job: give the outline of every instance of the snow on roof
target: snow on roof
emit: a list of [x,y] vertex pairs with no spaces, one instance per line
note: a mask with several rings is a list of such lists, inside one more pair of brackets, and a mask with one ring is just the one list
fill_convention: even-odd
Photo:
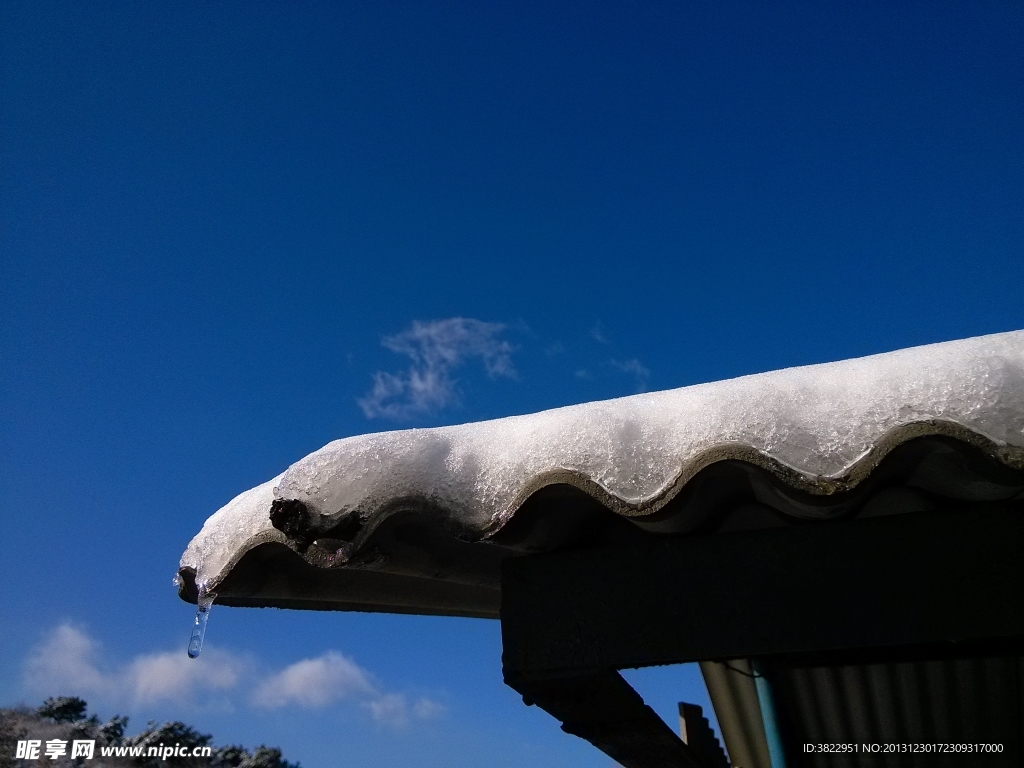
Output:
[[574,485],[622,516],[641,517],[658,511],[703,468],[727,458],[758,465],[796,488],[823,496],[855,487],[893,446],[920,434],[944,434],[982,447],[1005,465],[1024,469],[1024,330],[914,348],[835,363],[799,367],[706,384],[560,408],[539,413],[447,427],[366,434],[334,441],[292,465],[281,475],[237,497],[210,517],[181,557],[181,572],[191,572],[198,587],[214,590],[246,552],[263,543],[278,542],[302,553],[308,544],[286,526],[289,536],[273,526],[270,517],[271,505],[299,501],[310,540],[320,533],[338,537],[337,563],[321,557],[320,566],[341,565],[352,553],[352,546],[344,541],[346,526],[365,540],[368,532],[397,511],[424,510],[466,541],[486,539],[500,530],[535,491],[553,483]]

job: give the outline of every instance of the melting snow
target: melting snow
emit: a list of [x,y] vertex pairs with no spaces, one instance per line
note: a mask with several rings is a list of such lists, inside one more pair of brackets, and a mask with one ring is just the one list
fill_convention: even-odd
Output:
[[201,586],[217,581],[226,567],[258,536],[285,540],[270,524],[268,513],[274,498],[301,499],[314,511],[335,520],[352,513],[364,518],[398,498],[411,497],[429,500],[470,530],[485,536],[512,514],[524,490],[541,476],[563,469],[589,479],[623,502],[640,505],[670,487],[690,461],[713,447],[739,444],[756,450],[810,477],[840,477],[886,433],[899,426],[934,419],[957,423],[1004,445],[1024,447],[1024,330],[914,348],[841,362],[788,369],[707,384],[561,408],[540,413],[448,427],[375,433],[334,441],[291,466],[284,474],[235,498],[209,519],[182,557],[181,566],[194,568]]

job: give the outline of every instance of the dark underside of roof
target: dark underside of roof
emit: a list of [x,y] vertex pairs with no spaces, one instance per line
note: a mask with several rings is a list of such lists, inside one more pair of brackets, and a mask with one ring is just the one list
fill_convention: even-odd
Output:
[[[613,561],[617,550],[668,538],[702,536],[790,526],[823,525],[852,519],[971,507],[975,503],[1006,501],[1024,496],[1024,472],[985,442],[933,435],[909,439],[889,450],[853,488],[833,493],[814,493],[788,482],[785,474],[739,459],[723,459],[703,468],[654,514],[629,516],[616,513],[579,487],[564,483],[542,486],[528,496],[502,528],[486,539],[474,541],[468,531],[454,530],[448,516],[417,499],[405,499],[370,524],[325,532],[314,541],[266,542],[246,552],[216,587],[217,603],[231,606],[370,611],[497,618],[500,610],[502,562],[511,557],[558,551],[604,550]],[[191,603],[197,600],[195,573],[187,568],[181,570],[180,596]],[[345,564],[334,563],[329,556],[339,545],[350,548]]]

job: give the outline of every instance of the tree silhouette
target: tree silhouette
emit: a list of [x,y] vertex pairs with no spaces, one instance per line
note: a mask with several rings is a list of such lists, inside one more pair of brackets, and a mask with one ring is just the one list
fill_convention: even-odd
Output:
[[[95,757],[86,764],[94,768],[123,768],[128,765],[149,768],[300,768],[299,764],[284,760],[280,749],[261,745],[250,751],[239,745],[213,747],[212,737],[178,720],[159,724],[152,720],[144,730],[133,736],[124,736],[129,718],[117,715],[101,725],[97,715],[87,715],[87,704],[82,698],[62,696],[48,698],[36,709],[18,708],[0,709],[0,768],[12,768],[21,761],[15,759],[17,741],[30,739],[95,740]],[[196,747],[211,747],[211,757],[151,757],[146,755],[135,757],[106,757],[101,754],[102,747],[141,747],[144,754],[149,747],[178,746],[189,752]],[[69,768],[81,764],[81,758],[73,760],[67,755],[54,760],[44,760],[52,768]]]
[[87,704],[82,698],[62,696],[47,698],[44,702],[36,711],[40,717],[48,718],[58,723],[71,723],[86,719]]

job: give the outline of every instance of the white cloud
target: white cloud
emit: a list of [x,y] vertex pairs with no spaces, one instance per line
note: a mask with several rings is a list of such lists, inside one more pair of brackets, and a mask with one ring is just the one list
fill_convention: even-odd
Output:
[[192,699],[196,693],[206,690],[223,691],[233,689],[237,686],[244,671],[242,661],[218,649],[208,649],[203,655],[196,659],[191,659],[183,652],[166,652],[138,657],[129,664],[125,677],[136,702],[143,703],[152,703],[160,701],[186,701]]
[[61,695],[83,693],[107,695],[114,689],[116,682],[97,668],[98,643],[79,630],[65,623],[55,629],[46,640],[31,651],[25,663],[24,674],[25,685],[29,690],[50,695],[56,694]]
[[345,699],[354,699],[374,721],[389,727],[404,727],[414,720],[424,721],[438,718],[446,712],[445,705],[422,696],[410,704],[406,694],[384,691],[369,672],[338,651],[329,651],[316,658],[302,660],[261,678],[252,662],[217,648],[206,648],[198,659],[189,659],[184,650],[143,654],[120,666],[102,665],[100,644],[79,628],[63,623],[29,653],[24,665],[25,691],[37,696],[78,695],[95,705],[129,707],[168,702],[191,706],[214,703],[218,706],[231,706],[225,695],[249,689],[248,702],[265,710],[296,706],[320,710]]
[[498,337],[506,326],[468,318],[450,318],[429,322],[414,321],[408,330],[383,340],[383,346],[409,358],[411,363],[406,371],[396,374],[380,371],[374,374],[374,383],[370,392],[357,401],[367,418],[383,417],[393,419],[403,419],[441,409],[457,401],[457,388],[451,373],[468,359],[480,358],[489,377],[515,377],[516,372],[511,359],[512,345]]
[[299,661],[263,681],[256,690],[253,697],[254,704],[266,708],[277,708],[292,704],[310,708],[323,708],[352,694],[367,696],[379,696],[370,681],[369,674],[351,660],[340,654],[331,651],[318,658]]
[[444,705],[425,697],[420,697],[410,707],[406,694],[381,691],[370,673],[360,667],[352,660],[334,651],[330,651],[319,657],[299,661],[264,680],[256,689],[252,699],[254,704],[262,708],[273,709],[296,705],[312,709],[325,708],[345,698],[355,698],[376,722],[392,727],[405,727],[412,719],[429,720],[438,718],[447,711]]
[[200,659],[190,660],[185,653],[166,652],[139,656],[124,666],[117,668],[104,667],[99,660],[100,644],[78,628],[64,623],[55,629],[46,640],[31,651],[24,665],[24,683],[27,690],[40,695],[79,695],[106,703],[134,705],[155,703],[160,701],[193,702],[203,692],[228,690],[237,686],[245,666],[240,659],[218,649],[209,649]]

